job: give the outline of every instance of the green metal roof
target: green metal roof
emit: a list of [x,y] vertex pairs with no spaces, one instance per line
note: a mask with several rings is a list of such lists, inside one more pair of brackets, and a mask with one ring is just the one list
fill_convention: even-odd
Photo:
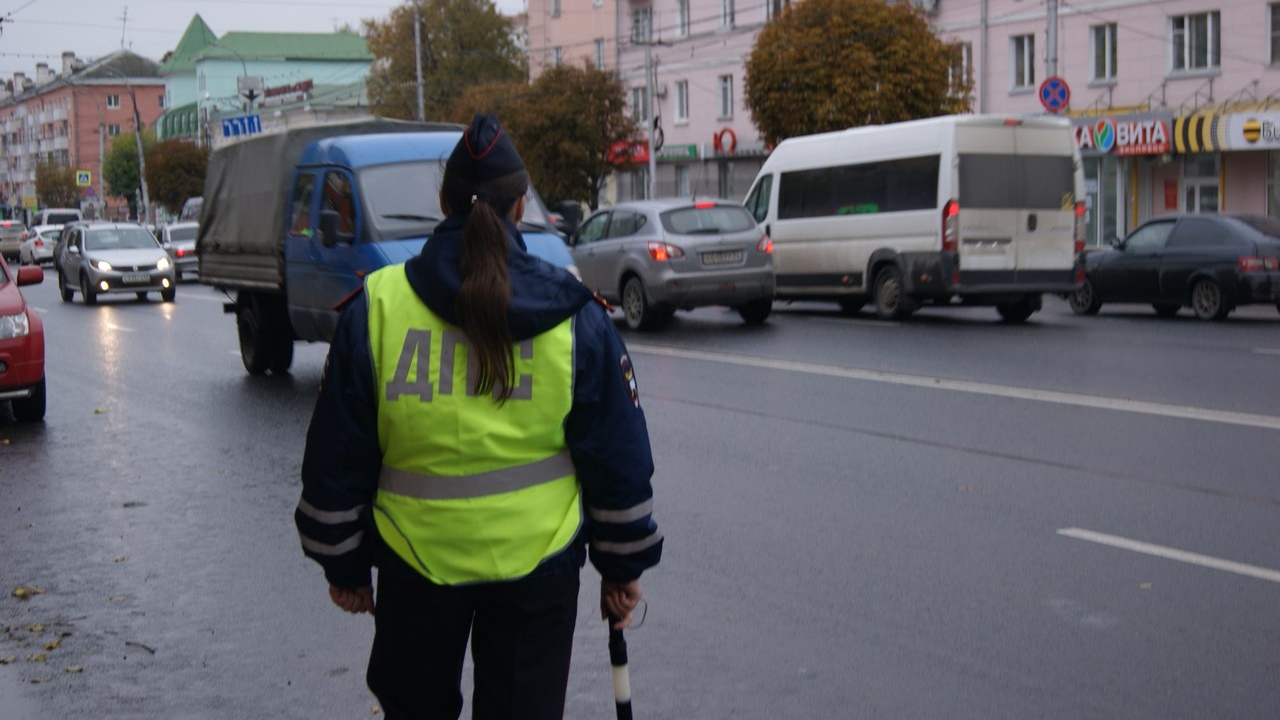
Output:
[[161,66],[161,74],[166,75],[186,72],[194,74],[195,68],[194,58],[200,54],[210,43],[216,40],[216,36],[198,13],[192,19],[169,59]]
[[370,52],[363,37],[354,33],[283,33],[229,32],[204,48],[193,59],[204,58],[270,60],[300,60],[373,61],[374,57]]

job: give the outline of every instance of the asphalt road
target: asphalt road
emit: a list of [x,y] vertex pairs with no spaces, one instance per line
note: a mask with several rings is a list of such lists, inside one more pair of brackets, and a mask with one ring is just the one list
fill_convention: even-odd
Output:
[[[656,453],[656,514],[668,540],[664,563],[643,579],[649,605],[643,626],[628,632],[636,715],[643,718],[1072,718],[1280,718],[1280,392],[1280,314],[1272,307],[1247,307],[1221,323],[1158,318],[1145,306],[1107,306],[1097,318],[1078,318],[1054,297],[1027,325],[1002,325],[991,308],[925,310],[904,324],[841,316],[831,305],[779,303],[767,326],[750,329],[719,308],[683,314],[661,334],[627,334]],[[304,435],[326,347],[300,345],[290,377],[249,378],[239,362],[233,321],[210,288],[184,283],[174,304],[107,298],[97,307],[60,303],[51,274],[26,295],[44,315],[49,349],[49,414],[44,425],[22,427],[0,412],[0,663],[0,720],[32,718],[376,718],[362,675],[373,624],[331,607],[319,569],[302,556],[292,524]],[[586,569],[566,718],[613,718],[605,628],[596,618],[596,574]],[[19,585],[44,590],[25,601],[10,595]]]

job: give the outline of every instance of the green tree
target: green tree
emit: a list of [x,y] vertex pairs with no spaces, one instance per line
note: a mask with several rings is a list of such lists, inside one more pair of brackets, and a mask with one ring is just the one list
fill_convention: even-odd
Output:
[[164,207],[170,213],[178,213],[186,199],[202,194],[208,159],[207,153],[192,143],[178,138],[159,142],[146,151],[146,176],[150,199]]
[[[131,218],[138,217],[138,194],[141,176],[136,137],[133,132],[120,134],[112,140],[110,149],[103,163],[103,179],[106,183],[105,194],[125,199],[129,205]],[[149,155],[149,150],[156,143],[153,131],[143,130],[143,153]],[[150,195],[150,185],[148,189]]]
[[[416,0],[421,14],[420,32],[425,118],[429,121],[445,117],[466,87],[491,82],[516,82],[527,78],[527,64],[514,40],[510,21],[501,15],[490,0]],[[413,6],[407,3],[394,9],[386,21],[365,20],[366,37],[370,49],[377,59],[371,69],[367,84],[372,108],[377,115],[411,120],[417,116],[417,99],[414,43]]]
[[76,173],[72,168],[60,167],[48,162],[40,162],[36,169],[36,190],[39,207],[68,208],[79,207],[81,192],[76,183]]
[[970,105],[971,79],[951,72],[958,64],[958,46],[941,41],[931,30],[921,11],[908,3],[885,0],[808,0],[787,5],[779,18],[760,31],[746,65],[745,102],[766,142],[773,145],[788,137],[845,129],[849,127],[889,123],[967,111]]
[[519,83],[493,84],[471,88],[460,97],[449,116],[453,121],[468,122],[476,111],[494,112],[502,122],[524,160],[533,184],[547,201],[554,206],[561,200],[585,201],[595,210],[603,181],[617,168],[609,160],[610,151],[616,144],[635,142],[638,132],[637,125],[627,112],[626,91],[621,81],[611,73],[593,68],[585,64],[579,67],[564,65],[553,68],[542,74],[529,87]]

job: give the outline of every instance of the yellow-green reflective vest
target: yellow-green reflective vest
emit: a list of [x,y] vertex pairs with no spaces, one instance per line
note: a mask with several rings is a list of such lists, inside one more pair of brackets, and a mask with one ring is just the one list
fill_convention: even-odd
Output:
[[572,402],[573,336],[571,319],[514,348],[516,386],[511,398],[499,406],[490,395],[474,395],[475,368],[464,333],[432,312],[410,287],[402,264],[374,271],[366,280],[370,343],[378,391],[378,432],[383,461],[374,508],[375,523],[383,540],[396,554],[434,583],[449,585],[520,578],[568,546],[582,523],[578,481],[566,445],[563,426]]

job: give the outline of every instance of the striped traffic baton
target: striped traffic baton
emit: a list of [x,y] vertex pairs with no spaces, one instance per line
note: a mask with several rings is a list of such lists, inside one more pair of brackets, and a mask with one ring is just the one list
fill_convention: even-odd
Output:
[[632,720],[632,714],[631,691],[629,677],[627,647],[622,629],[613,629],[616,618],[609,618],[609,640],[608,644],[612,671],[617,720]]

